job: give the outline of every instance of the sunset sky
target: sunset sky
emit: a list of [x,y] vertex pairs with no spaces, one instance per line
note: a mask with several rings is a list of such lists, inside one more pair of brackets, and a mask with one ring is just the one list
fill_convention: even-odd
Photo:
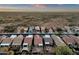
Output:
[[0,11],[79,11],[79,4],[0,4]]

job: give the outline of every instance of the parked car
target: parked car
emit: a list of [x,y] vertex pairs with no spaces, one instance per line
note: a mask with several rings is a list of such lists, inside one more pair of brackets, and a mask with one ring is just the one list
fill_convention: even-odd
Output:
[[35,32],[36,33],[40,33],[40,27],[39,26],[35,26],[35,30],[34,28]]
[[32,26],[30,26],[28,30],[29,33],[33,33],[34,31],[34,27]]
[[41,27],[41,33],[45,33],[45,27]]

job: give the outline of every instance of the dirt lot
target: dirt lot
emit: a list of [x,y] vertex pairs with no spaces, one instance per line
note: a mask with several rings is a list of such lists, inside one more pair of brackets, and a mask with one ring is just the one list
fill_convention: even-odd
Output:
[[70,12],[71,13],[67,12],[57,12],[59,13],[55,12],[0,12],[0,25],[1,27],[10,26],[16,26],[14,27],[23,26],[35,26],[36,25],[48,27],[62,27],[66,25],[79,25],[79,19],[78,21],[79,17],[79,13],[77,12],[72,12],[74,13]]

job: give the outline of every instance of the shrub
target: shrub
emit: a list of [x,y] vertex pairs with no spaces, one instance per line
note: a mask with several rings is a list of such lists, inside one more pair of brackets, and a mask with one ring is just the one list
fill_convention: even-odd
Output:
[[14,51],[10,50],[8,53],[8,55],[14,55]]
[[5,26],[4,28],[4,32],[14,32],[16,28],[15,26]]
[[0,51],[3,52],[8,52],[8,48],[6,47],[0,47]]
[[56,47],[55,50],[55,54],[58,55],[72,55],[73,53],[71,49],[69,47],[65,46],[58,46],[60,47]]

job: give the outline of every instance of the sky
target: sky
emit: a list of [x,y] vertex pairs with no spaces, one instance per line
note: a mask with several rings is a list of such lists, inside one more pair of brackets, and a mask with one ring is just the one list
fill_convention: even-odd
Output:
[[79,11],[79,4],[0,4],[0,11],[44,11],[42,12],[47,11]]

